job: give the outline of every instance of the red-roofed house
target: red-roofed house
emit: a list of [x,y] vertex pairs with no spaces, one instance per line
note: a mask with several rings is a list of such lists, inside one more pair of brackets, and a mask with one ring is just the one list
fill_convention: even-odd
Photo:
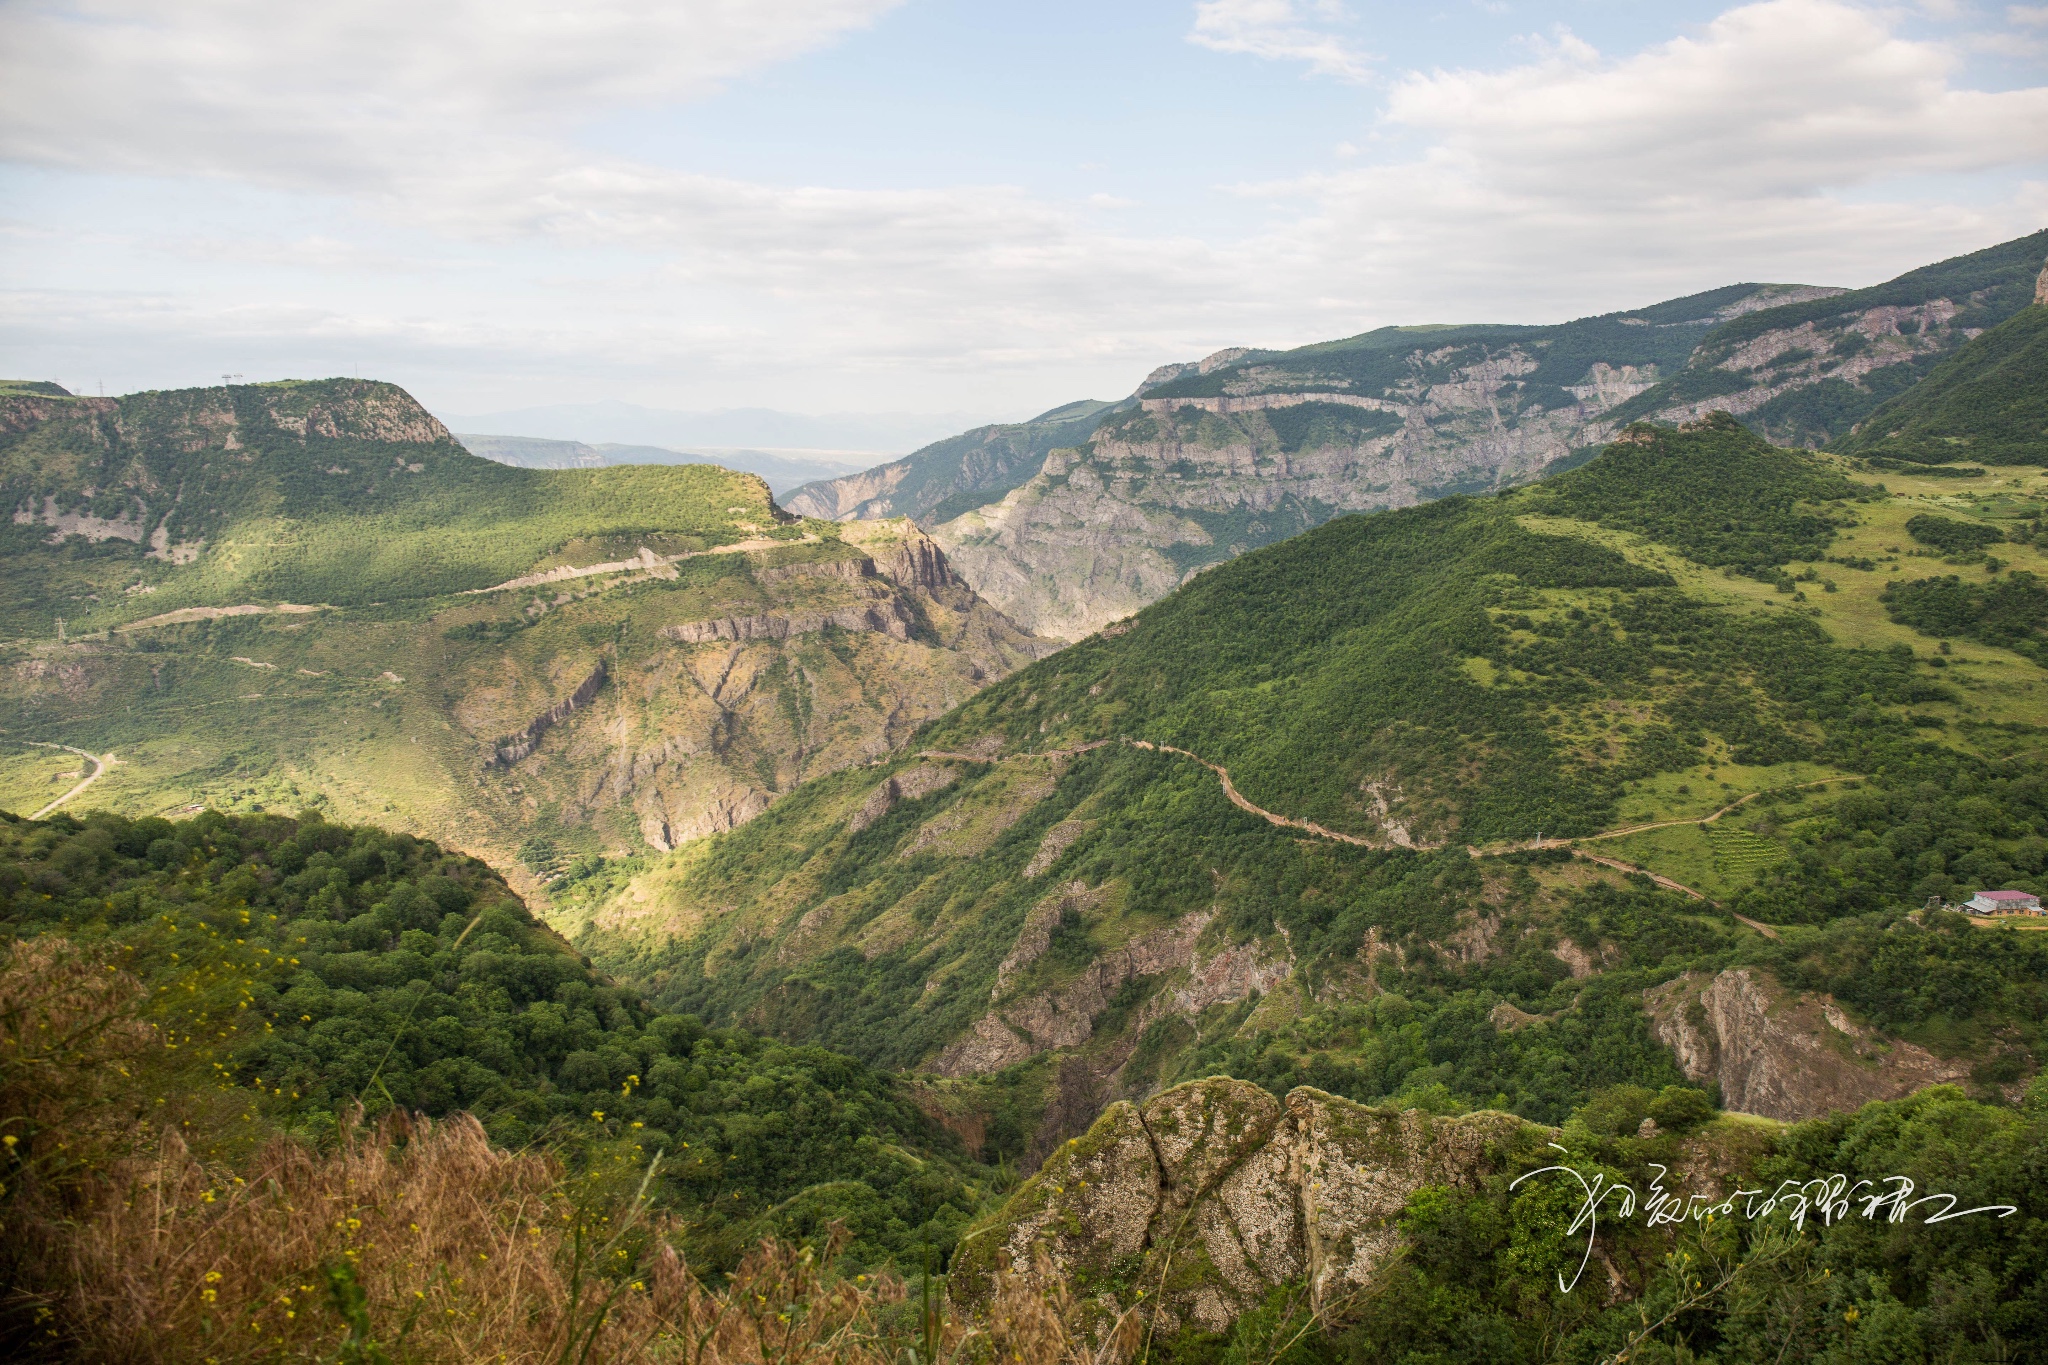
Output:
[[2011,890],[1979,891],[1967,904],[1967,909],[1979,914],[1995,915],[2002,914],[2021,914],[2040,915],[2044,913],[2039,897],[2029,893]]

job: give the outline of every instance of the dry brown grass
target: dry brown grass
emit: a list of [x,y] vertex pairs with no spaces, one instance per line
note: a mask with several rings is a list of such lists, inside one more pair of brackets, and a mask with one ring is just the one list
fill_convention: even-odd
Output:
[[[645,1201],[652,1174],[635,1148],[617,1148],[573,1175],[553,1155],[495,1150],[473,1117],[345,1116],[336,1140],[319,1148],[276,1132],[254,1146],[246,1094],[216,1083],[202,1049],[182,1053],[197,1027],[143,1017],[156,992],[87,953],[53,942],[18,946],[0,970],[0,1132],[18,1139],[5,1147],[8,1327],[0,1348],[86,1362],[212,1365],[260,1361],[589,1363],[669,1360],[694,1365],[1120,1365],[1138,1341],[1135,1315],[1116,1323],[1094,1347],[1066,1290],[1043,1266],[1002,1283],[987,1323],[962,1325],[930,1298],[914,1304],[895,1275],[836,1277],[828,1269],[836,1253],[764,1242],[721,1285],[706,1285],[682,1261],[667,1217]],[[182,1110],[159,1102],[166,1085],[206,1092]]]

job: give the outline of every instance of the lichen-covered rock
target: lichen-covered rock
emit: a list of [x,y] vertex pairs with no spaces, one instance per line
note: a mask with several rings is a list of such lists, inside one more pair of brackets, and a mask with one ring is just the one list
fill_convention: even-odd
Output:
[[970,1315],[987,1304],[1000,1271],[1031,1266],[1041,1246],[1054,1271],[1070,1277],[1104,1314],[1143,1303],[1162,1331],[1188,1324],[1219,1331],[1281,1284],[1307,1277],[1319,1304],[1333,1306],[1366,1287],[1399,1244],[1398,1218],[1408,1199],[1425,1184],[1471,1188],[1542,1142],[1549,1131],[1500,1112],[1450,1118],[1371,1108],[1304,1087],[1278,1101],[1260,1086],[1214,1077],[1164,1091],[1140,1109],[1114,1104],[1084,1136],[1055,1153],[1036,1176],[961,1244],[950,1292]]
[[1162,1170],[1162,1186],[1147,1257],[1159,1275],[1158,1293],[1168,1314],[1185,1313],[1206,1329],[1217,1330],[1264,1297],[1269,1289],[1301,1274],[1302,1242],[1292,1171],[1295,1144],[1279,1101],[1261,1087],[1225,1077],[1179,1086],[1152,1099],[1142,1113]]
[[1288,1094],[1285,1105],[1299,1144],[1298,1188],[1312,1291],[1318,1305],[1327,1305],[1368,1286],[1375,1272],[1399,1246],[1398,1219],[1408,1199],[1425,1184],[1472,1188],[1540,1130],[1512,1114],[1489,1112],[1446,1118],[1422,1112],[1373,1109],[1304,1086]]
[[1114,1314],[1135,1301],[1141,1263],[1161,1190],[1161,1173],[1150,1138],[1135,1107],[1122,1101],[1109,1107],[1087,1133],[1054,1152],[1031,1179],[1015,1192],[999,1214],[964,1237],[951,1264],[950,1292],[961,1303],[987,1304],[1003,1271],[1026,1271],[1034,1264],[1034,1248],[1042,1246],[1054,1265],[1083,1294]]

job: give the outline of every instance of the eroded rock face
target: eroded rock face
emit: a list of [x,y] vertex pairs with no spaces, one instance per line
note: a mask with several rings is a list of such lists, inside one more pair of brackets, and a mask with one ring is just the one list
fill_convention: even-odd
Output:
[[[1654,381],[1601,375],[1596,396],[1503,422],[1535,360],[1519,348],[1444,366],[1438,382],[1410,384],[1386,399],[1332,388],[1141,400],[1141,411],[1107,422],[1082,449],[1051,451],[1037,476],[1000,499],[931,529],[958,571],[986,598],[1028,630],[1077,641],[1160,598],[1206,566],[1316,526],[1336,514],[1413,505],[1448,491],[1517,481],[1591,437],[1598,402],[1615,402]],[[1300,411],[1351,410],[1374,420],[1327,438],[1302,441],[1289,436]],[[1242,388],[1278,381],[1253,369]]]
[[847,823],[848,832],[857,833],[868,828],[882,818],[899,803],[924,797],[951,785],[957,778],[957,770],[941,765],[921,764],[886,779],[873,790]]
[[1135,1106],[1123,1101],[1107,1109],[1085,1135],[1061,1147],[1007,1202],[998,1218],[963,1241],[954,1261],[949,1290],[961,1302],[987,1302],[998,1276],[1006,1268],[1032,1266],[1034,1249],[1042,1246],[1056,1268],[1077,1284],[1109,1292],[1143,1261],[1159,1199],[1161,1172],[1149,1134]]
[[[990,1072],[1045,1051],[1078,1046],[1093,1037],[1096,1019],[1104,1013],[1118,989],[1134,978],[1181,970],[1194,962],[1196,942],[1213,917],[1211,910],[1193,913],[1111,951],[1098,955],[1075,979],[1056,989],[1023,994],[985,1015],[966,1035],[945,1049],[930,1067],[939,1075],[960,1076]],[[1042,925],[1049,944],[1052,925]],[[1059,910],[1052,911],[1052,923],[1057,924]]]
[[[763,551],[705,590],[664,593],[635,605],[635,624],[652,640],[605,653],[608,671],[594,705],[581,688],[593,665],[581,640],[536,630],[519,636],[520,648],[482,654],[456,680],[455,724],[479,742],[489,798],[501,794],[533,811],[552,802],[565,822],[590,821],[626,848],[640,842],[661,851],[744,824],[804,780],[882,757],[905,741],[917,726],[1048,650],[1049,644],[1024,634],[954,579],[937,547],[908,522],[867,522],[848,527],[839,547]],[[875,797],[861,827],[909,795],[927,795],[929,773],[912,769]],[[603,587],[568,583],[571,611],[585,594],[601,603]],[[559,599],[527,613],[544,616],[565,606]],[[558,638],[575,652],[544,654]]]
[[1113,1104],[1087,1133],[1054,1152],[1005,1207],[963,1238],[950,1283],[955,1300],[969,1313],[986,1302],[1003,1270],[1029,1267],[1041,1246],[1056,1272],[1066,1275],[1107,1321],[1133,1305],[1147,1305],[1162,1332],[1188,1323],[1218,1331],[1280,1284],[1306,1276],[1318,1305],[1332,1308],[1365,1291],[1399,1246],[1398,1215],[1415,1191],[1428,1183],[1470,1188],[1542,1142],[1549,1132],[1508,1114],[1484,1113],[1451,1118],[1370,1108],[1304,1087],[1279,1100],[1251,1083],[1214,1077],[1166,1090],[1141,1107]]
[[1695,971],[1645,992],[1645,1006],[1659,1040],[1672,1048],[1687,1078],[1719,1084],[1725,1108],[1787,1121],[1799,1121],[1854,1109],[1871,1101],[1898,1098],[1927,1086],[1964,1080],[1968,1070],[1911,1043],[1886,1039],[1856,1023],[1829,998],[1788,992],[1760,970],[1736,967],[1712,976]]
[[606,665],[601,659],[568,696],[532,720],[517,734],[508,738],[495,748],[494,761],[499,765],[509,767],[531,754],[546,731],[592,701],[602,687],[607,675]]

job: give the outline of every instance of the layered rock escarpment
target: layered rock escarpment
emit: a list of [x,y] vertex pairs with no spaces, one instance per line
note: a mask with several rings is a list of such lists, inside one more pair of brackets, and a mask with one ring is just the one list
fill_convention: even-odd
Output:
[[1369,1291],[1379,1271],[1400,1248],[1398,1221],[1407,1200],[1425,1184],[1476,1190],[1487,1177],[1540,1150],[1551,1132],[1508,1114],[1485,1112],[1451,1118],[1370,1108],[1304,1087],[1280,1099],[1248,1082],[1219,1078],[1174,1087],[1139,1106],[1117,1102],[1082,1136],[1059,1148],[1001,1209],[962,1239],[953,1263],[949,1293],[970,1314],[987,1305],[1003,1272],[1031,1269],[1040,1256],[1085,1295],[1102,1321],[1143,1303],[1160,1333],[1188,1325],[1219,1331],[1281,1284],[1305,1280],[1315,1306],[1341,1314],[1345,1302]]
[[1599,413],[1654,383],[1656,368],[1592,366],[1578,388],[1530,396],[1527,380],[1543,363],[1536,348],[1513,345],[1417,348],[1410,367],[1377,393],[1354,392],[1351,380],[1275,373],[1241,357],[1203,377],[1201,388],[1228,379],[1223,392],[1141,397],[1138,409],[1110,417],[1082,447],[1050,453],[1038,475],[1000,500],[931,528],[960,573],[1006,614],[1039,633],[1076,640],[1156,600],[1202,569],[1345,513],[1410,505],[1454,491],[1478,491],[1520,481],[1603,434]]
[[1516,483],[1609,439],[1631,420],[1694,421],[1715,409],[1735,413],[1778,444],[1816,446],[1838,437],[1956,348],[2017,310],[2035,288],[2041,233],[1861,291],[1802,285],[1738,285],[1644,308],[1547,327],[1396,327],[1282,353],[1236,349],[1154,371],[1135,394],[1139,410],[1119,410],[1070,451],[1054,450],[1032,480],[957,516],[928,513],[935,534],[969,582],[1024,626],[1068,640],[1078,639],[1158,598],[1203,568],[1336,516]]
[[362,473],[369,483],[420,472],[422,458],[438,458],[459,451],[447,429],[399,386],[371,381],[332,380],[153,392],[118,398],[71,396],[60,391],[0,393],[0,437],[46,429],[57,437],[10,453],[0,472],[15,525],[46,525],[53,543],[78,535],[94,542],[118,539],[149,546],[149,557],[179,565],[191,563],[221,528],[220,500],[248,482],[256,446],[346,441],[353,450],[388,446],[395,456],[390,470],[371,464]]
[[[518,764],[500,783],[513,804],[552,805],[564,820],[609,823],[630,812],[632,836],[661,851],[759,816],[781,794],[807,779],[886,755],[919,725],[1052,647],[1011,624],[957,579],[939,548],[906,520],[849,525],[843,545],[756,553],[742,570],[701,591],[642,595],[633,616],[644,642],[616,652],[606,701],[593,711],[580,697],[585,674],[546,657],[480,661],[455,711],[459,726],[470,733],[504,735],[498,716],[519,716],[537,693],[551,707],[512,738],[491,740],[497,768]],[[577,601],[559,592],[545,611],[577,611]]]
[[1658,1039],[1672,1049],[1689,1081],[1719,1086],[1725,1108],[1793,1122],[1851,1110],[1871,1101],[1898,1098],[1928,1086],[1966,1080],[1968,1067],[1941,1059],[1913,1043],[1887,1039],[1852,1020],[1832,999],[1788,991],[1759,969],[1733,968],[1714,975],[1694,971],[1645,992],[1645,1006]]

